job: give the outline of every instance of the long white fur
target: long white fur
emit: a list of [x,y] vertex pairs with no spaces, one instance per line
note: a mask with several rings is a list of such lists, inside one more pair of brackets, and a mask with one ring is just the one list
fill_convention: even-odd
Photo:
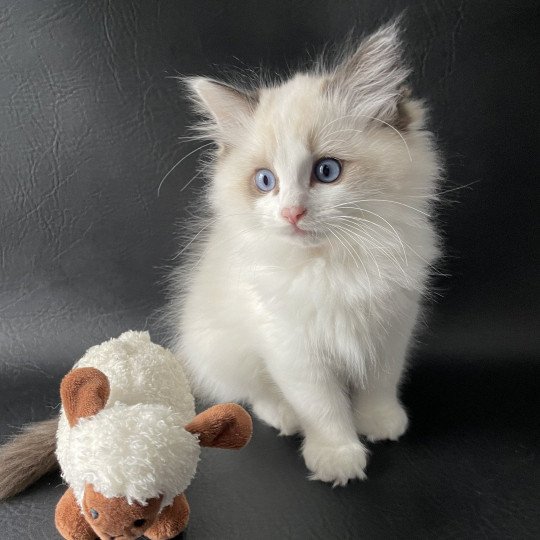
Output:
[[[377,32],[338,65],[298,74],[283,83],[259,88],[256,105],[251,94],[240,100],[237,92],[200,77],[188,81],[200,111],[206,118],[199,131],[220,145],[209,172],[210,180],[206,194],[210,219],[200,223],[190,260],[173,274],[173,298],[168,315],[174,334],[173,347],[183,358],[196,393],[214,400],[235,400],[250,403],[256,415],[285,434],[300,432],[304,435],[303,455],[313,478],[338,484],[364,477],[367,453],[357,434],[373,439],[397,439],[407,428],[407,416],[398,399],[398,386],[433,261],[438,256],[437,237],[431,219],[440,169],[431,134],[424,129],[423,103],[403,98],[400,88],[408,73],[401,59],[401,46],[396,25],[390,25]],[[343,179],[333,186],[309,182],[315,159],[332,156],[344,161]],[[279,190],[259,196],[250,191],[255,170],[270,168],[278,179]],[[312,234],[300,237],[280,214],[282,207],[305,206],[308,212],[299,224]],[[397,113],[406,114],[408,126],[400,131],[391,124]]]
[[106,407],[93,417],[80,419],[74,427],[70,427],[62,407],[57,436],[57,455],[64,480],[74,491],[77,501],[81,504],[86,483],[92,484],[95,490],[107,497],[126,497],[129,503],[136,501],[143,504],[151,498],[163,495],[162,507],[170,505],[175,497],[187,488],[195,473],[200,453],[198,438],[183,428],[195,416],[194,401],[181,365],[171,352],[151,342],[148,332],[130,332],[91,348],[73,368],[94,367],[103,372],[109,380],[111,391]]

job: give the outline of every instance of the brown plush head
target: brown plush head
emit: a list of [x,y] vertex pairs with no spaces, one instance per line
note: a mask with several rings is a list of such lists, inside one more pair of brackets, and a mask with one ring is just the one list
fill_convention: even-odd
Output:
[[153,524],[159,513],[162,497],[158,497],[147,500],[145,506],[138,503],[129,504],[125,498],[107,498],[94,490],[93,486],[88,484],[85,490],[82,510],[87,521],[101,540],[115,539],[120,540],[134,540],[143,535],[145,530]]

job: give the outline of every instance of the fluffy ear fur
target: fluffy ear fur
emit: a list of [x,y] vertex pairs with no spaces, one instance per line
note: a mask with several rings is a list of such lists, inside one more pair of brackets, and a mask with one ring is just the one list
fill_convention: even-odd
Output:
[[185,80],[191,92],[191,97],[198,107],[199,112],[211,121],[211,125],[205,127],[213,129],[213,138],[224,139],[219,135],[224,135],[230,130],[245,123],[252,114],[258,100],[257,94],[239,89],[225,83],[203,77],[192,77]]
[[77,422],[81,418],[92,416],[96,414],[105,407],[110,394],[110,388],[108,379],[100,370],[93,368],[77,368],[68,373],[61,382],[60,391],[62,404],[70,426],[73,427]]
[[232,403],[227,403],[214,406],[197,415],[185,428],[190,433],[198,435],[201,446],[225,448],[230,449],[238,449],[244,447],[250,440],[252,433],[252,420],[249,414],[239,405]]
[[349,108],[365,115],[399,126],[407,123],[402,104],[408,98],[409,93],[404,84],[409,74],[409,70],[404,62],[402,51],[403,47],[400,38],[399,19],[382,28],[362,41],[355,51],[346,54],[344,59],[331,74],[328,84],[328,89],[332,94],[336,94],[346,101]]

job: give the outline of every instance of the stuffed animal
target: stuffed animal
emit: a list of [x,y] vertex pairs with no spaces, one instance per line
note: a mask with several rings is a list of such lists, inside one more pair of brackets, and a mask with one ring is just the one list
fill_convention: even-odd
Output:
[[57,457],[68,488],[57,505],[55,519],[58,531],[66,540],[133,540],[143,535],[150,540],[165,540],[173,538],[185,528],[189,517],[189,507],[184,493],[195,474],[201,447],[240,448],[247,444],[252,434],[251,416],[237,404],[216,405],[195,416],[194,400],[180,363],[169,351],[151,342],[148,333],[131,331],[88,350],[61,382],[62,407],[57,436]]

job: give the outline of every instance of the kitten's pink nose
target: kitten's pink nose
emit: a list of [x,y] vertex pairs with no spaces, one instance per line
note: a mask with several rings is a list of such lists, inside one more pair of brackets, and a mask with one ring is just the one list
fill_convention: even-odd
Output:
[[288,220],[291,224],[296,225],[301,218],[306,214],[306,208],[299,206],[293,206],[286,208],[282,209],[281,214],[284,218]]

